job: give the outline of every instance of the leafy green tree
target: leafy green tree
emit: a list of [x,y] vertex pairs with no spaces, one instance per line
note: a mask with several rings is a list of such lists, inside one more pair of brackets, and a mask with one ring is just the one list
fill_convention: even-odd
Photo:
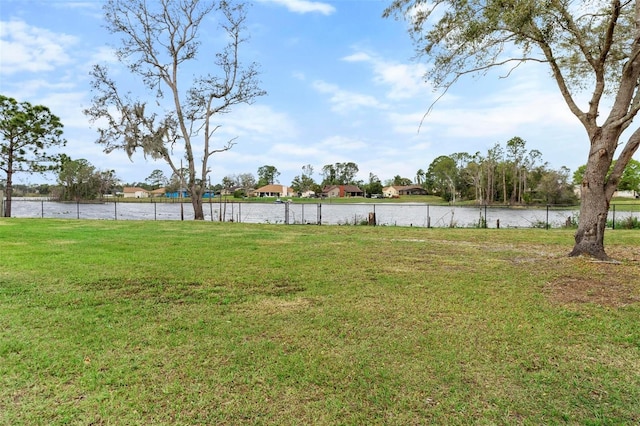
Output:
[[564,167],[559,170],[548,170],[543,173],[536,188],[537,197],[541,198],[546,204],[574,204],[577,200],[573,190],[573,186],[569,181],[570,171]]
[[[579,225],[575,235],[575,243],[570,256],[586,255],[601,259],[608,259],[604,246],[604,235],[610,200],[622,177],[625,168],[640,145],[640,127],[630,127],[640,108],[640,2],[615,0],[596,1],[534,0],[393,0],[383,16],[398,15],[410,21],[409,29],[420,55],[427,57],[432,64],[426,77],[444,92],[464,76],[471,74],[482,74],[492,68],[511,66],[513,71],[525,62],[546,63],[567,106],[587,131],[589,150],[583,181]],[[586,92],[589,100],[580,108],[577,97]],[[617,162],[609,173],[618,148]]]
[[50,194],[52,187],[51,185],[47,184],[39,184],[41,185],[37,185],[35,189],[38,194],[42,195],[46,195]]
[[258,168],[257,175],[258,173],[258,179],[257,186],[260,187],[276,183],[278,177],[280,173],[275,166],[269,165],[265,165]]
[[499,176],[499,165],[504,155],[503,149],[497,142],[493,147],[488,150],[487,155],[484,161],[483,174],[486,178],[485,191],[485,196],[486,202],[490,204],[497,200],[499,191],[498,186],[500,181]]
[[228,190],[232,189],[231,188],[239,186],[239,180],[237,176],[235,175],[228,175],[224,177],[223,178],[221,184],[223,189]]
[[521,185],[522,179],[521,174],[522,168],[522,164],[526,155],[526,142],[521,138],[516,136],[507,141],[506,146],[506,154],[512,168],[512,180],[511,203],[522,203],[522,190]]
[[581,186],[586,170],[586,165],[580,165],[573,174],[572,179],[573,177],[573,184],[579,186]]
[[459,175],[456,163],[450,156],[439,156],[430,164],[426,173],[426,178],[428,182],[430,182],[431,187],[430,189],[447,201],[456,202],[457,185],[456,183]]
[[640,192],[640,161],[635,160],[631,159],[625,168],[621,179],[618,188],[619,190],[623,190]]
[[322,173],[323,179],[322,186],[333,185],[349,185],[356,184],[355,178],[359,170],[359,168],[356,163],[350,162],[346,162],[342,163],[336,163],[332,165],[331,164],[323,166]]
[[254,189],[255,189],[256,185],[256,180],[253,174],[249,173],[243,173],[237,176],[237,177],[239,185],[240,186],[242,187],[244,195],[248,194],[249,190]]
[[383,194],[383,186],[378,176],[373,173],[370,173],[368,182],[364,186],[363,190],[368,194]]
[[104,170],[102,171],[96,171],[95,178],[98,183],[98,192],[101,198],[102,197],[107,194],[115,194],[116,190],[116,187],[119,183],[119,179],[118,179],[114,170]]
[[[92,106],[84,111],[94,123],[107,123],[100,128],[97,143],[103,145],[106,153],[123,149],[130,157],[139,149],[146,156],[165,161],[174,173],[183,175],[185,188],[190,196],[196,220],[204,220],[203,197],[210,171],[209,161],[214,154],[231,149],[235,143],[235,137],[220,145],[214,143],[214,134],[220,126],[213,123],[214,118],[231,111],[236,105],[252,103],[256,98],[265,94],[258,86],[258,73],[256,64],[243,65],[239,55],[245,40],[246,4],[225,1],[185,0],[179,1],[107,0],[103,6],[107,29],[123,37],[115,57],[130,70],[129,78],[136,78],[148,92],[143,99],[154,98],[152,102],[132,99],[132,95],[123,91],[110,76],[106,66],[95,65],[91,73],[95,95]],[[218,52],[201,52],[202,42],[201,29],[212,32],[211,22],[218,22],[218,32],[208,36],[226,42]],[[193,61],[204,56],[210,60],[204,67],[207,74],[193,78],[191,86],[185,91],[181,91],[194,71]],[[183,172],[182,160],[186,161]]]
[[73,160],[67,157],[63,161],[58,174],[58,182],[62,188],[62,192],[60,196],[61,200],[91,200],[96,198],[99,193],[100,183],[95,168],[90,162],[84,159]]
[[393,185],[396,186],[408,186],[412,184],[413,183],[411,179],[409,178],[404,178],[399,175],[395,175],[393,179]]
[[166,186],[168,181],[163,171],[159,169],[154,169],[151,173],[144,181],[153,189],[157,189]]
[[338,183],[336,167],[332,164],[328,164],[323,166],[321,174],[323,178],[321,186],[333,185]]
[[185,189],[185,183],[186,179],[185,178],[188,174],[188,168],[184,167],[178,169],[173,172],[166,186],[166,190],[169,192],[181,191]]
[[462,180],[466,182],[468,187],[467,193],[465,194],[466,198],[474,199],[478,202],[486,203],[487,202],[485,197],[486,193],[484,179],[484,169],[482,165],[484,161],[485,161],[478,151],[473,157],[469,157],[469,159],[460,171]]
[[33,106],[28,102],[19,102],[12,98],[0,95],[0,169],[6,175],[4,180],[6,195],[6,202],[4,212],[4,217],[11,217],[11,211],[13,188],[13,175],[18,172],[37,173],[56,170],[60,163],[60,155],[47,153],[49,150],[65,146],[67,142],[62,138],[63,126],[58,117],[52,114],[48,107],[37,105]]
[[[640,162],[631,158],[624,170],[617,189],[622,190],[636,191],[640,192]],[[583,181],[586,170],[586,165],[582,165],[573,173],[573,183],[580,186]],[[614,169],[616,162],[615,160],[610,167],[610,173]]]
[[316,183],[312,177],[313,171],[313,167],[309,164],[302,167],[302,171],[301,175],[295,176],[292,182],[291,187],[298,193],[303,193],[312,190]]

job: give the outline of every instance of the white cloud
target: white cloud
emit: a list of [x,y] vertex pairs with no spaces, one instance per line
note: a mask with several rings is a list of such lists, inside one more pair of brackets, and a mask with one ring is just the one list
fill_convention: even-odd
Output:
[[94,49],[91,55],[90,60],[90,64],[101,63],[119,63],[114,49],[110,47],[106,46],[99,46]]
[[312,158],[317,157],[322,151],[313,145],[294,143],[289,144],[283,143],[276,143],[271,147],[270,152],[271,153],[278,156],[291,156],[300,157],[304,159]]
[[60,118],[65,128],[72,128],[89,129],[89,120],[83,113],[83,103],[86,103],[86,92],[69,92],[59,93],[50,93],[45,97],[38,100],[38,103],[48,106],[52,113]]
[[297,71],[293,71],[295,72],[292,72],[292,77],[296,79],[301,81],[305,81],[306,80],[306,76],[304,72]]
[[4,95],[16,98],[21,101],[24,100],[30,100],[36,97],[41,92],[48,93],[52,91],[59,91],[71,90],[76,87],[75,83],[69,81],[63,82],[55,82],[45,79],[34,79],[32,80],[25,80],[18,83],[13,83],[11,88],[3,87]]
[[271,107],[263,105],[249,105],[235,108],[230,114],[218,117],[221,125],[219,132],[229,137],[250,137],[253,139],[270,141],[275,140],[290,139],[297,136],[298,130],[295,124],[287,114],[273,110]]
[[327,3],[315,1],[303,0],[258,0],[264,2],[272,2],[286,7],[289,11],[302,14],[307,13],[320,13],[324,15],[329,15],[335,12],[336,8]]
[[357,52],[353,54],[345,57],[342,60],[349,62],[364,62],[371,65],[374,73],[373,82],[378,85],[390,87],[386,95],[389,99],[394,100],[407,99],[419,96],[425,97],[429,92],[429,85],[423,80],[427,70],[427,65],[420,63],[416,63],[410,64],[386,61],[379,57],[365,52]]
[[320,93],[330,95],[331,110],[338,113],[345,113],[362,108],[369,108],[386,109],[387,106],[379,102],[374,96],[362,94],[344,90],[338,86],[321,80],[315,80],[311,86]]
[[11,75],[23,72],[37,72],[50,71],[61,65],[65,65],[73,61],[66,51],[78,41],[76,37],[60,33],[55,33],[48,30],[31,26],[22,21],[13,20],[11,21],[3,21],[0,26],[0,74]]
[[372,61],[372,57],[368,54],[363,52],[358,52],[351,55],[344,57],[343,60],[349,62]]
[[355,151],[363,149],[366,149],[368,145],[364,141],[343,136],[336,135],[325,139],[320,143],[324,150],[335,150],[338,152]]

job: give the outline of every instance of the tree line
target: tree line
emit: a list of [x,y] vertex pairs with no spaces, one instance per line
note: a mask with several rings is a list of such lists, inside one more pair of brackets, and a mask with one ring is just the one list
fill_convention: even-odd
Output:
[[[604,250],[604,234],[610,202],[640,144],[640,127],[631,125],[640,111],[640,2],[613,0],[598,2],[472,0],[454,1],[393,0],[382,16],[408,20],[408,31],[416,46],[416,59],[429,61],[426,79],[444,94],[457,82],[468,75],[485,75],[489,70],[509,68],[507,76],[528,62],[546,65],[566,106],[586,130],[589,152],[580,182],[580,219],[571,256],[587,255],[604,260],[610,259]],[[94,97],[91,106],[83,112],[98,126],[98,142],[106,153],[121,149],[131,157],[136,151],[166,162],[191,196],[195,220],[204,220],[203,195],[209,179],[209,161],[214,154],[232,149],[236,138],[214,144],[218,124],[213,119],[241,104],[250,104],[267,93],[259,87],[257,64],[241,62],[240,54],[245,42],[247,4],[240,2],[184,0],[178,8],[170,2],[153,3],[142,0],[106,0],[103,6],[106,27],[122,38],[115,57],[144,88],[137,99],[117,85],[105,64],[95,64],[91,73]],[[521,203],[536,199],[566,199],[565,183],[569,174],[564,170],[543,172],[538,151],[527,151],[523,140],[515,138],[483,155],[454,154],[436,159],[425,173],[418,173],[420,183],[452,199],[465,196],[486,202]],[[46,145],[64,145],[60,121],[44,107],[33,107],[2,96],[1,126],[3,142],[0,169],[5,170],[9,217],[13,175],[17,163],[25,166],[28,171],[40,171],[53,166],[54,159],[43,154]],[[200,24],[210,22],[213,14],[220,34],[228,42],[221,50],[205,52],[212,59],[204,75],[194,76],[186,91],[179,90],[178,81],[184,81],[183,69],[205,49],[199,34]],[[349,162],[323,168],[323,182],[345,182],[354,169]],[[311,174],[304,171],[295,183],[307,188]],[[587,94],[588,103],[579,102],[580,94]],[[184,157],[174,157],[178,145]],[[376,183],[375,176],[370,174],[369,185]]]
[[[360,167],[354,162],[333,163],[323,166],[317,182],[314,176],[314,167],[310,164],[302,166],[302,172],[294,177],[290,185],[297,195],[308,194],[320,195],[325,187],[332,185],[355,185],[367,195],[382,194],[384,186],[415,186],[424,189],[427,194],[439,196],[447,202],[474,201],[479,204],[502,204],[515,205],[534,204],[575,205],[579,199],[574,189],[582,180],[586,165],[580,166],[572,175],[566,166],[554,171],[543,159],[540,150],[527,150],[526,141],[519,137],[513,137],[503,145],[497,143],[484,154],[460,152],[436,157],[426,169],[419,169],[412,178],[397,175],[383,182],[376,174],[370,172],[368,180],[356,179]],[[72,159],[63,153],[59,158],[56,184],[37,185],[31,189],[22,184],[18,190],[24,194],[30,190],[63,201],[94,200],[121,194],[124,187],[139,187],[150,191],[163,188],[168,192],[184,191],[185,170],[179,170],[167,177],[162,170],[156,169],[143,181],[124,183],[118,178],[115,170],[99,170],[86,159]],[[263,165],[257,169],[256,175],[249,172],[227,175],[218,183],[207,182],[204,188],[218,194],[224,191],[238,197],[250,196],[253,190],[271,184],[279,183],[280,172],[274,165]],[[617,189],[640,192],[640,162],[631,159]]]

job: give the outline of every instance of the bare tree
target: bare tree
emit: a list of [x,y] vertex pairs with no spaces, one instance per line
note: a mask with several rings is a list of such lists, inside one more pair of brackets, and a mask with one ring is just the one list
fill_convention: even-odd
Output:
[[[428,78],[446,91],[464,75],[482,73],[494,67],[513,66],[512,71],[525,62],[539,62],[547,65],[567,106],[585,128],[588,136],[589,152],[583,181],[579,224],[571,256],[586,255],[608,260],[604,247],[604,233],[610,200],[617,187],[625,168],[640,145],[640,128],[630,126],[640,110],[640,4],[634,0],[580,1],[558,0],[539,1],[525,0],[394,0],[384,15],[400,14],[410,21],[410,32],[416,43],[417,50],[433,62]],[[581,91],[590,93],[588,104],[581,108],[576,97]],[[613,168],[609,171],[618,147],[622,147]],[[620,140],[627,129],[629,135],[626,143]]]
[[[150,2],[143,0],[108,0],[103,7],[108,30],[121,36],[121,45],[116,51],[117,57],[143,85],[155,102],[137,100],[132,93],[125,92],[111,79],[106,66],[96,65],[92,70],[94,97],[92,106],[84,112],[100,126],[98,142],[108,153],[121,148],[130,156],[140,149],[145,156],[166,161],[176,175],[180,172],[182,160],[186,162],[185,184],[193,205],[195,220],[204,220],[203,197],[209,172],[209,161],[212,155],[231,149],[236,139],[217,141],[213,138],[220,125],[213,122],[214,118],[230,111],[236,105],[253,103],[256,98],[265,94],[258,86],[258,72],[255,62],[244,66],[240,58],[240,48],[245,41],[242,35],[245,29],[246,7],[243,3],[235,4],[229,1],[165,0]],[[201,48],[199,33],[209,16],[216,17],[226,45],[217,52],[205,52],[199,65],[210,72],[206,75],[194,77],[189,88],[182,90],[188,66],[198,58]]]

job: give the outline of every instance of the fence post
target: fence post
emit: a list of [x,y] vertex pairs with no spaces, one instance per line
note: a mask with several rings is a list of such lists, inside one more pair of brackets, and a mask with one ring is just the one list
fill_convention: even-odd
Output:
[[376,210],[376,206],[377,205],[373,204],[373,226],[377,226],[377,221]]
[[77,219],[80,219],[80,207],[79,209],[80,203],[78,198],[77,203]]
[[546,207],[546,220],[545,227],[548,231],[549,227],[549,204],[547,204]]
[[289,223],[289,203],[287,202],[285,202],[285,217],[284,221],[285,225],[288,225]]
[[612,230],[615,230],[616,215],[615,206],[616,208],[615,204],[612,205],[613,209],[613,217],[612,226]]
[[484,207],[484,228],[488,228],[487,215],[487,205],[485,202]]
[[430,215],[429,204],[427,204],[427,228],[430,228]]
[[115,198],[114,201],[114,220],[118,221],[117,220],[117,198]]
[[41,200],[41,218],[44,218],[44,200]]
[[320,225],[321,225],[322,215],[321,208],[322,210],[322,204],[320,203],[318,203],[317,208],[317,224]]

